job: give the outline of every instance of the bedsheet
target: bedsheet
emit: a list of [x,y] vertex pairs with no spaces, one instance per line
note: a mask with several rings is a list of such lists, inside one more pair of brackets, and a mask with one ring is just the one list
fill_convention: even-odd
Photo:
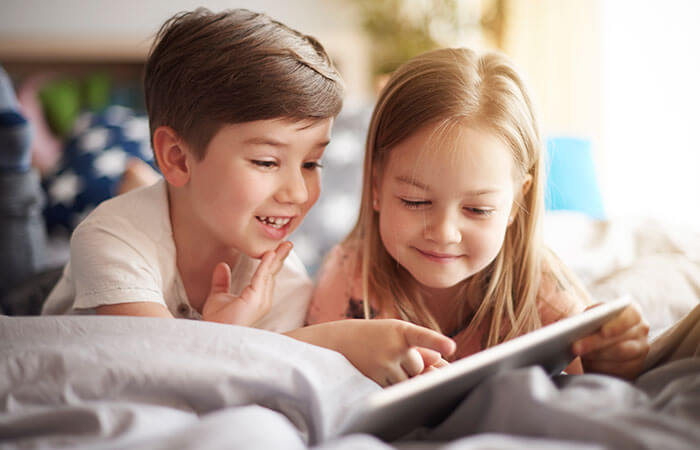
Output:
[[700,303],[700,233],[697,228],[679,224],[665,223],[649,218],[621,218],[606,220],[595,220],[583,214],[569,211],[549,211],[545,217],[544,234],[546,242],[571,269],[579,276],[594,299],[600,301],[608,301],[628,294],[641,306],[645,317],[650,325],[650,337],[656,337]]
[[0,448],[149,448],[276,448],[368,449],[576,448],[696,448],[700,438],[700,357],[673,361],[643,375],[635,384],[600,375],[564,376],[550,379],[537,366],[505,372],[482,383],[437,428],[417,430],[401,441],[386,443],[368,435],[337,436],[337,431],[353,406],[380,387],[362,375],[339,354],[266,331],[197,321],[130,317],[71,316],[13,317],[0,316]]

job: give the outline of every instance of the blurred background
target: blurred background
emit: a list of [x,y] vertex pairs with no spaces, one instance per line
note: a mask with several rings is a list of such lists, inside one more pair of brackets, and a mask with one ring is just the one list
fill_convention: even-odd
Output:
[[[347,98],[326,157],[322,200],[294,238],[299,252],[313,273],[325,251],[348,231],[356,217],[365,129],[379,85],[396,66],[417,53],[441,46],[461,46],[505,52],[518,65],[530,85],[550,152],[551,175],[549,209],[573,209],[598,220],[649,218],[697,227],[700,223],[700,149],[697,130],[700,126],[700,2],[689,0],[365,0],[161,0],[91,0],[1,0],[0,5],[0,62],[29,99],[34,95],[53,138],[54,154],[36,160],[48,179],[61,171],[55,148],[65,146],[89,125],[77,120],[82,110],[103,111],[116,104],[137,118],[143,111],[139,80],[151,39],[161,23],[175,12],[203,5],[213,10],[241,7],[263,12],[320,40],[336,61],[347,83]],[[85,205],[62,224],[69,229],[86,213]],[[131,126],[129,136],[144,140],[143,128]]]

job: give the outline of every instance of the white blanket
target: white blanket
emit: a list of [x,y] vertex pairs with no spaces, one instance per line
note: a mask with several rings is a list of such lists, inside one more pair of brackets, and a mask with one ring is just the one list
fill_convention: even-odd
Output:
[[264,448],[382,449],[489,448],[497,449],[598,448],[695,448],[700,439],[700,357],[671,362],[644,375],[635,385],[605,376],[589,375],[549,378],[537,366],[502,373],[482,383],[456,408],[444,423],[432,430],[418,430],[406,440],[386,444],[368,435],[337,436],[337,431],[351,409],[380,387],[360,374],[340,354],[261,330],[177,319],[87,316],[55,316],[12,318],[0,315],[0,448],[85,448],[96,449],[133,448],[153,449]]
[[[19,318],[0,317],[0,439],[58,444],[84,445],[90,447],[118,448],[140,444],[152,448],[154,442],[191,443],[194,449],[200,439],[214,439],[218,442],[259,440],[264,445],[284,442],[287,449],[293,443],[300,447],[323,440],[344,418],[344,412],[353,401],[381,388],[357,371],[342,355],[274,333],[254,329],[195,321],[169,319],[85,316],[47,316]],[[219,426],[232,419],[241,426]],[[209,430],[214,433],[210,436],[199,432]]]

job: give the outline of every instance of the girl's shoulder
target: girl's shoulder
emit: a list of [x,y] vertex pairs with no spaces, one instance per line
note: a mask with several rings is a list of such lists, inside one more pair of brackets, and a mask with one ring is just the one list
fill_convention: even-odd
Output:
[[319,270],[319,280],[332,275],[341,275],[349,280],[359,279],[361,275],[361,255],[359,245],[353,242],[344,242],[337,245],[330,250],[326,256]]
[[546,260],[542,265],[540,281],[537,296],[537,309],[543,326],[582,312],[589,304],[588,295],[571,273],[557,258]]
[[307,317],[307,323],[311,324],[348,318],[364,318],[364,310],[362,296],[361,265],[361,256],[358,251],[359,247],[351,243],[343,243],[334,247],[326,256],[317,276],[316,285]]

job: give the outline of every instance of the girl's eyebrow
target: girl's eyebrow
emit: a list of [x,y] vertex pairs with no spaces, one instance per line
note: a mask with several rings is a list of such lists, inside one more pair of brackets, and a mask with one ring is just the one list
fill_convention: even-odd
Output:
[[413,177],[409,177],[404,175],[400,175],[395,177],[396,181],[404,184],[408,184],[419,188],[426,191],[430,190],[428,186],[415,180]]
[[[414,186],[422,190],[430,191],[430,188],[426,185],[414,179],[414,178],[403,175],[395,176],[395,180],[400,183],[407,184]],[[469,191],[464,192],[463,195],[468,196],[479,196],[491,194],[501,192],[497,189],[488,189],[480,189]]]

